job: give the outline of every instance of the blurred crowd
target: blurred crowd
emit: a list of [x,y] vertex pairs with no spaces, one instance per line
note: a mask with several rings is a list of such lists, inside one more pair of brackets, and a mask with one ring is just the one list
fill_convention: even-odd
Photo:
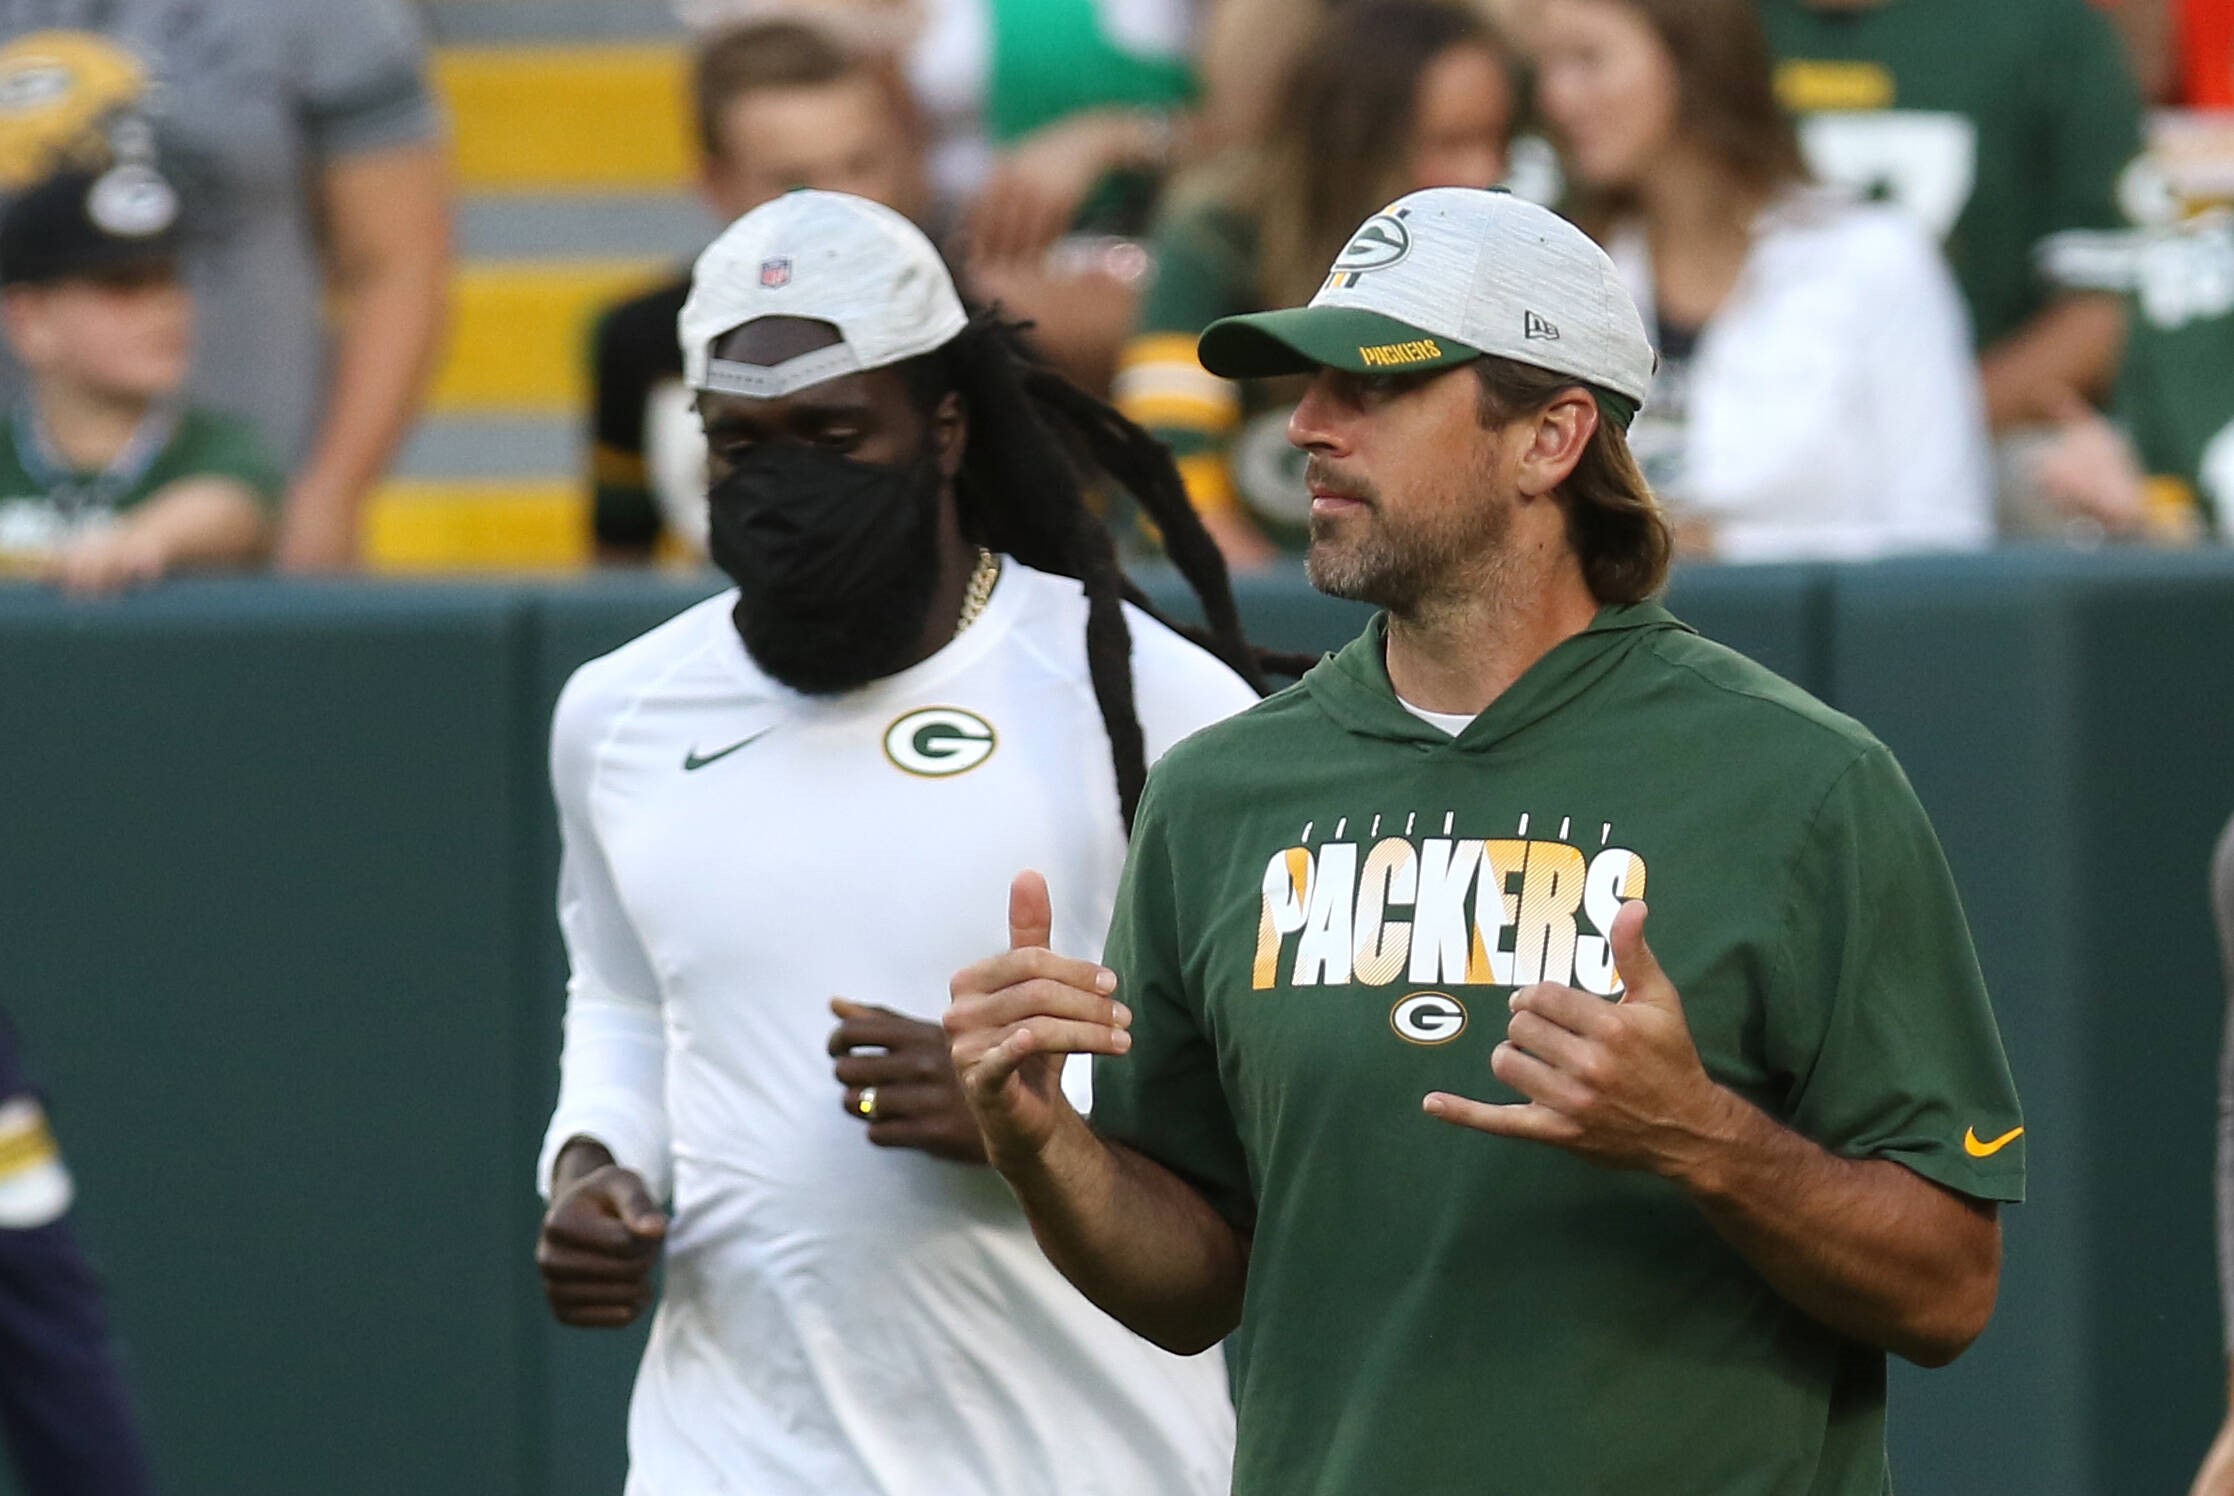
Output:
[[[1787,560],[1982,548],[2002,540],[2179,545],[2223,539],[2234,493],[2234,183],[2149,125],[2149,106],[2234,107],[2234,4],[2201,0],[1089,0],[996,7],[964,0],[673,0],[687,28],[700,192],[717,224],[798,185],[858,192],[906,213],[940,242],[968,295],[1029,324],[1039,354],[1163,438],[1233,567],[1262,567],[1301,546],[1307,501],[1284,427],[1294,388],[1214,380],[1195,359],[1194,336],[1218,316],[1309,300],[1353,225],[1409,189],[1496,184],[1559,208],[1608,248],[1653,332],[1661,363],[1632,439],[1692,558]],[[440,346],[451,260],[442,116],[429,82],[425,19],[402,0],[0,0],[0,394],[0,569],[99,593],[188,567],[352,568],[367,499],[411,428]],[[604,314],[588,341],[587,524],[603,562],[691,556],[703,546],[704,455],[673,332],[687,266]]]

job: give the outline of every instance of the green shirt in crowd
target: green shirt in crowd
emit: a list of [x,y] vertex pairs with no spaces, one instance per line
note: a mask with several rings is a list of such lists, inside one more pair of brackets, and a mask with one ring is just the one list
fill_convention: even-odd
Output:
[[1343,1496],[1460,1491],[1509,1496],[1878,1496],[1885,1488],[1885,1354],[1823,1326],[1775,1293],[1673,1182],[1597,1167],[1550,1146],[1463,1130],[1421,1112],[1429,1090],[1515,1101],[1488,1069],[1515,987],[1551,979],[1611,998],[1621,990],[1606,936],[1623,900],[1650,898],[1649,941],[1678,990],[1709,1075],[1839,1156],[1892,1159],[1949,1188],[1987,1201],[2023,1198],[2019,1108],[1949,871],[1923,811],[1889,752],[1851,720],[1648,604],[1604,608],[1590,629],[1556,647],[1454,739],[1412,715],[1392,692],[1384,662],[1385,620],[1285,692],[1184,742],[1151,773],[1105,956],[1135,1014],[1131,1053],[1096,1062],[1094,1127],[1182,1175],[1253,1240],[1236,1364],[1238,1496]]
[[2142,149],[2142,107],[2121,40],[2089,0],[1882,0],[1858,8],[1821,6],[1808,0],[1760,0],[1759,10],[1778,61],[1777,88],[1785,107],[1800,115],[1808,159],[1821,176],[1903,202],[1940,234],[1970,309],[1978,344],[1990,347],[2037,313],[2055,288],[2039,264],[2059,233],[2114,228],[2126,221],[2118,201],[2120,176]]
[[40,454],[27,405],[19,404],[7,420],[0,420],[0,567],[33,563],[54,554],[85,528],[107,522],[139,506],[174,482],[195,477],[222,477],[239,483],[276,515],[285,483],[251,426],[241,418],[189,406],[172,421],[160,414],[151,416],[134,443],[153,450],[125,451],[107,473],[68,472]]
[[2222,216],[2134,238],[2131,314],[2116,403],[2146,473],[2184,489],[2179,497],[2197,505],[2205,522],[2224,534],[2234,519],[2234,218]]
[[1158,221],[1152,241],[1153,276],[1145,287],[1115,385],[1117,405],[1171,450],[1197,510],[1241,509],[1268,539],[1298,551],[1306,541],[1310,498],[1302,476],[1306,455],[1286,440],[1287,420],[1307,381],[1299,379],[1224,381],[1200,368],[1195,346],[1203,329],[1224,316],[1264,310],[1255,223],[1248,215],[1216,202],[1177,206]]

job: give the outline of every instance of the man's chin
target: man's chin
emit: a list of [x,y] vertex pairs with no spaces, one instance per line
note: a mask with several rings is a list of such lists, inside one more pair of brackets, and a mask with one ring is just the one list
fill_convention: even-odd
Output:
[[910,629],[903,638],[895,630],[887,637],[864,637],[840,625],[802,626],[796,616],[773,628],[760,626],[758,621],[739,616],[738,630],[747,652],[763,673],[790,689],[809,696],[834,696],[853,691],[906,668],[920,629]]
[[1376,604],[1380,602],[1377,571],[1360,553],[1357,546],[1338,543],[1314,520],[1305,559],[1306,578],[1316,590],[1333,597]]

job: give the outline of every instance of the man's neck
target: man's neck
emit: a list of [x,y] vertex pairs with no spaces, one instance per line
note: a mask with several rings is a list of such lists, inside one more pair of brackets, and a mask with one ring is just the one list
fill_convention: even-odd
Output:
[[940,576],[927,612],[924,633],[908,665],[921,663],[952,642],[958,633],[971,579],[979,560],[979,548],[962,538],[958,532],[941,534],[938,551]]
[[1473,589],[1468,595],[1437,600],[1389,618],[1385,660],[1393,688],[1404,701],[1429,711],[1478,716],[1555,646],[1587,629],[1599,610],[1572,555],[1560,546],[1555,555],[1533,560],[1523,557],[1496,586]]
[[117,460],[154,406],[144,399],[113,396],[48,380],[36,384],[33,408],[41,435],[61,462],[76,472],[100,472]]

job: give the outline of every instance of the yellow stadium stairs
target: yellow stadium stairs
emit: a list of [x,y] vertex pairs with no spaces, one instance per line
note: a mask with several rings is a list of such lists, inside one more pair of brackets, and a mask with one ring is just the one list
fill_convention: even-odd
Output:
[[431,76],[448,114],[461,250],[448,339],[419,427],[362,519],[366,564],[387,573],[579,569],[590,557],[586,463],[589,335],[600,310],[673,274],[714,230],[694,199],[685,38],[662,0],[438,0],[424,8],[437,42]]

